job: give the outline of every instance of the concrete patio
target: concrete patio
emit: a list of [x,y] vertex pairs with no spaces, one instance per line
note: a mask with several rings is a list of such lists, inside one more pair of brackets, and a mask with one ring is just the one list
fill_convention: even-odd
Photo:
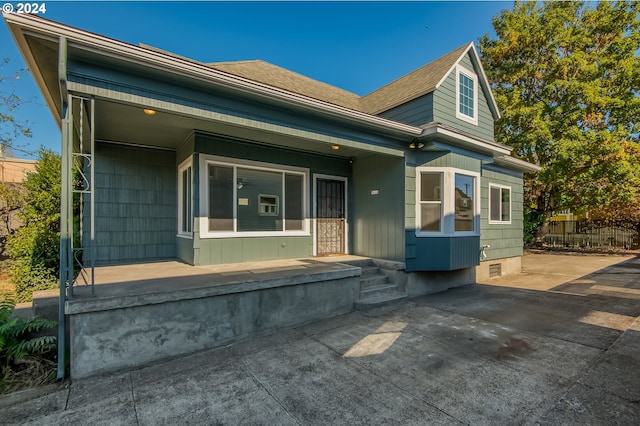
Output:
[[366,314],[352,313],[298,327],[291,327],[223,347],[113,375],[100,376],[0,398],[0,424],[299,424],[307,425],[446,424],[637,425],[640,420],[640,309],[636,291],[640,290],[640,258],[624,257],[527,255],[523,260],[525,273],[415,299],[399,310]]

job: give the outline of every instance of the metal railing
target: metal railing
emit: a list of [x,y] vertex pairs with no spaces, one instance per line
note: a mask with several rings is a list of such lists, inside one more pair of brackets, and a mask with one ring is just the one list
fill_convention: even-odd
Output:
[[549,223],[549,230],[544,239],[545,243],[552,246],[575,247],[610,248],[632,249],[636,249],[640,248],[640,236],[636,230],[627,228],[603,225],[596,222],[582,221],[553,221]]

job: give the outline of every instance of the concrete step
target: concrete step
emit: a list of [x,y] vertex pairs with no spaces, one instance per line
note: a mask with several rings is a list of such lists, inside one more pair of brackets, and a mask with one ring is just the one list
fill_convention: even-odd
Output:
[[398,292],[388,294],[375,296],[362,299],[356,301],[355,306],[356,310],[363,311],[368,311],[379,308],[389,306],[399,305],[404,303],[408,300],[407,298],[407,294]]
[[362,279],[373,276],[378,276],[383,274],[380,269],[380,268],[374,265],[372,266],[362,266],[361,269],[362,270],[361,275],[361,279]]
[[351,260],[340,263],[347,264],[353,266],[363,267],[376,266],[374,262],[371,259],[367,258],[365,259]]
[[386,275],[376,275],[374,276],[370,276],[363,278],[360,279],[360,286],[361,290],[366,288],[369,287],[383,284],[387,284],[389,283],[388,279]]
[[360,295],[360,299],[368,299],[373,297],[394,294],[399,293],[396,284],[386,283],[369,286],[365,288],[361,288]]

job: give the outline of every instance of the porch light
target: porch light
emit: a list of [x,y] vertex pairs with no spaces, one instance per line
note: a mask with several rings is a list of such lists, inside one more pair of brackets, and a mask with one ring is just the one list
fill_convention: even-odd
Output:
[[152,116],[156,114],[156,111],[152,109],[143,109],[144,113],[150,116]]
[[338,145],[333,145],[331,146],[332,150],[336,150],[336,151],[340,149],[340,146]]
[[425,146],[424,143],[420,142],[416,140],[414,140],[410,143],[409,148],[412,149],[420,149],[424,147]]

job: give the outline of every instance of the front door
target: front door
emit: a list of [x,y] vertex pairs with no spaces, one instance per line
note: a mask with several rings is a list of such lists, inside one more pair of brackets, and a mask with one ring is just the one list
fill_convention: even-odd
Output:
[[345,236],[346,220],[346,213],[345,181],[341,180],[318,178],[316,181],[316,226],[317,256],[340,254],[344,254],[346,250],[346,240]]

